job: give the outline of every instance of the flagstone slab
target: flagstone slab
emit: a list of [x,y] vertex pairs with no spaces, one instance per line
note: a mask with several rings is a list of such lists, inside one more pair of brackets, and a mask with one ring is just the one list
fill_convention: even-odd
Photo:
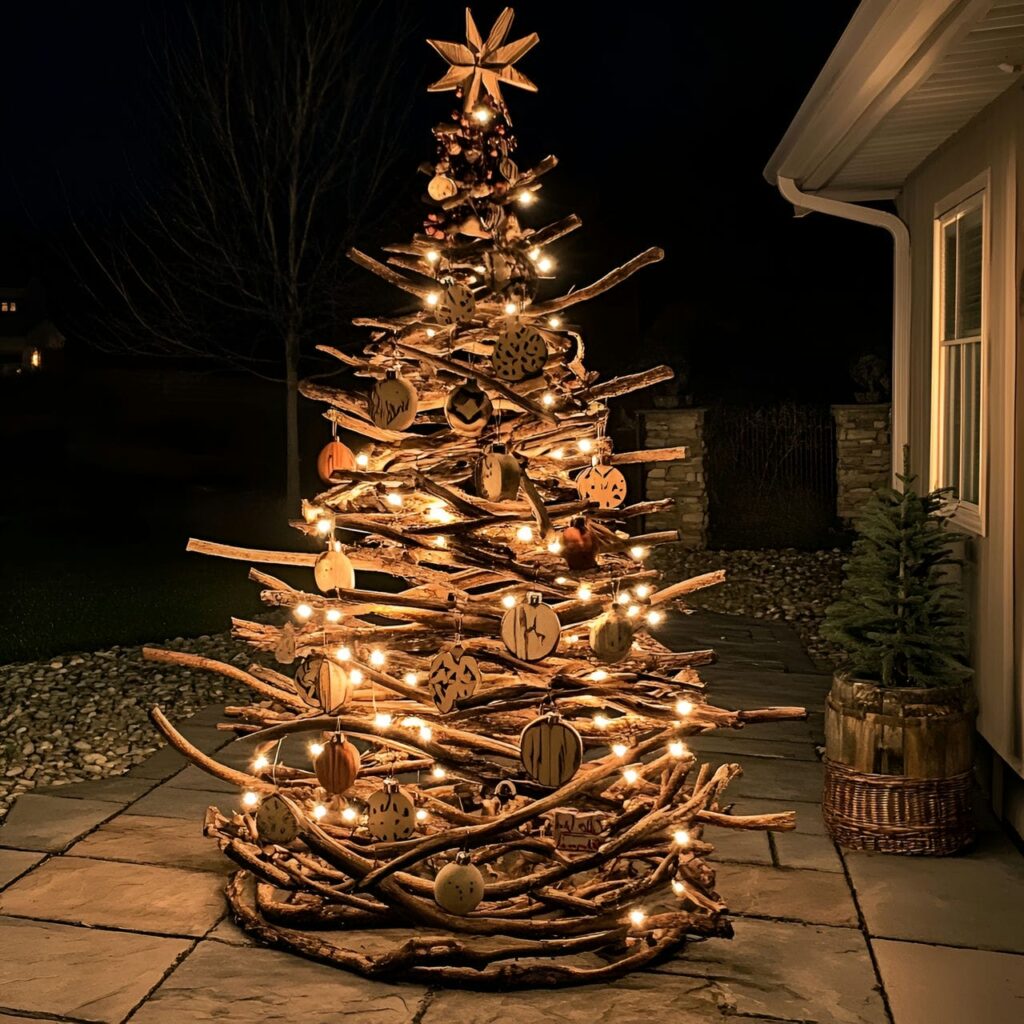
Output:
[[88,799],[72,800],[32,793],[27,793],[20,796],[0,828],[0,846],[35,851],[54,852],[62,850],[75,840],[117,812],[118,806],[109,802]]
[[131,768],[127,773],[128,777],[160,780],[166,780],[183,769],[188,762],[177,750],[169,746],[164,746],[153,754],[142,763]]
[[45,854],[38,852],[15,850],[0,849],[0,888],[4,887],[42,860]]
[[[796,834],[800,834],[826,836],[824,822],[822,818],[820,806],[805,802],[778,800],[753,796],[743,795],[736,798],[731,812],[738,815],[778,813],[789,811],[795,811]],[[726,791],[726,802],[732,802],[734,795]]]
[[703,838],[715,847],[710,859],[717,862],[733,862],[768,865],[773,863],[771,851],[766,833],[762,831],[742,830],[707,826]]
[[67,785],[42,787],[32,790],[34,794],[75,800],[87,799],[108,802],[126,806],[143,795],[154,786],[155,781],[147,779],[125,776],[74,783]]
[[238,787],[222,780],[217,777],[190,764],[181,771],[177,773],[169,780],[172,786],[179,789],[195,789],[213,792],[230,793],[237,795],[241,792]]
[[844,856],[871,936],[1024,953],[1024,860],[1008,838],[996,832],[982,832],[974,849],[953,857],[899,857],[846,851]]
[[704,977],[714,984],[720,1004],[727,1013],[741,1014],[745,1023],[751,1016],[781,1021],[811,1021],[832,1024],[886,1024],[887,1018],[865,940],[859,930],[738,918],[733,920],[734,939],[691,944],[657,971]]
[[1024,1020],[1024,956],[973,949],[962,949],[886,940],[871,940],[895,1024],[1011,1024]]
[[234,800],[237,790],[233,790],[229,799],[225,791],[219,791],[179,788],[169,783],[165,783],[153,789],[131,806],[130,813],[144,816],[191,820],[201,822],[209,806],[221,807],[230,802],[234,807]]
[[190,941],[0,917],[0,1000],[11,1013],[42,1014],[118,1024],[189,947]]
[[843,874],[749,865],[723,864],[716,866],[717,881],[715,887],[733,913],[835,926],[856,927],[859,922],[851,894]]
[[278,1024],[351,1022],[357,1024],[411,1024],[426,993],[422,986],[393,984],[366,980],[352,974],[272,950],[204,941],[185,959],[132,1018],[132,1024],[181,1024],[185,1022],[216,1021],[220,1024]]
[[804,723],[796,721],[792,736],[788,739],[763,737],[757,735],[759,726],[753,725],[740,730],[721,729],[713,733],[691,738],[688,743],[692,749],[702,754],[718,754],[741,761],[748,755],[817,762],[818,758],[813,745],[805,734]]
[[200,936],[206,933],[224,914],[223,879],[210,872],[64,856],[50,860],[0,893],[0,913],[14,916],[42,918],[92,926],[116,928],[180,936]]
[[825,835],[812,835],[794,831],[792,832],[776,832],[772,834],[779,865],[785,867],[841,873],[843,869],[843,864],[833,842]]
[[781,801],[796,800],[807,802],[819,802],[821,797],[823,781],[823,772],[821,764],[785,759],[761,757],[749,754],[731,757],[716,753],[707,757],[706,761],[713,767],[726,763],[739,762],[744,773],[731,781],[726,792],[726,799],[734,799],[741,795],[759,796],[765,793],[772,793],[773,797]]
[[190,825],[179,819],[130,814],[125,813],[119,816],[71,847],[68,855],[146,864],[159,864],[195,870],[211,871],[224,874],[234,869],[233,863],[221,853],[215,841],[203,835],[200,818]]

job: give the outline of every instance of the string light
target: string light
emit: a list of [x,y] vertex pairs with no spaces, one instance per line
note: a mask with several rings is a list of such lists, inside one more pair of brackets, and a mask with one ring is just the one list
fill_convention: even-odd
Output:
[[632,558],[639,560],[644,558],[647,554],[647,550],[645,547],[638,545],[630,546],[629,552]]
[[341,620],[341,612],[336,609],[329,609],[326,613],[327,622],[336,623]]
[[533,532],[532,528],[526,525],[523,525],[518,528],[516,532],[516,539],[524,543],[532,541],[533,537]]
[[245,807],[252,808],[256,806],[259,802],[259,795],[253,791],[246,791],[242,796],[242,802]]
[[608,677],[608,672],[603,669],[596,669],[590,674],[589,678],[593,681],[598,682],[606,680]]
[[550,328],[556,329],[560,327],[562,322],[560,318],[556,316],[552,316],[548,318],[548,324]]
[[402,495],[396,491],[390,491],[386,497],[388,503],[395,507],[400,507],[403,503]]
[[325,817],[327,813],[327,809],[323,804],[319,803],[313,806],[312,813],[315,819],[319,821]]
[[677,879],[673,879],[672,884],[671,882],[673,892],[678,896],[682,896],[685,892],[685,885]]
[[428,338],[433,338],[436,334],[436,330],[432,328],[427,328],[425,332]]
[[409,686],[414,687],[418,685],[418,678],[415,672],[406,672],[402,680]]
[[421,822],[427,820],[429,814],[427,810],[421,808],[416,811],[416,820]]
[[542,273],[546,273],[552,270],[554,265],[554,261],[550,257],[544,256],[537,263],[538,268]]
[[555,397],[550,391],[545,393],[542,397],[542,403],[544,406],[549,408],[553,406],[555,402]]
[[523,206],[530,206],[536,201],[536,197],[530,190],[521,190],[516,197],[518,203]]
[[688,831],[684,830],[677,830],[673,836],[675,843],[682,847],[688,846],[690,842],[690,835]]
[[311,755],[313,758],[320,756],[323,752],[324,748],[322,744],[315,742],[310,743],[308,748]]
[[517,597],[513,594],[507,594],[502,597],[501,602],[504,608],[509,609],[513,608],[517,603]]
[[433,264],[438,262],[440,258],[440,254],[437,250],[431,249],[426,252],[426,258],[429,263]]
[[311,523],[315,520],[322,514],[322,510],[315,506],[307,505],[304,510],[304,517],[307,522]]
[[569,581],[567,577],[563,576],[560,576],[555,579],[556,584],[565,586]]
[[347,661],[351,659],[352,654],[351,650],[348,646],[344,645],[337,649],[336,656],[339,661]]
[[345,807],[341,813],[341,817],[346,822],[351,823],[357,820],[358,816],[357,812],[351,807]]
[[392,723],[393,719],[391,714],[383,712],[377,712],[374,717],[374,725],[378,728],[388,728]]
[[472,111],[472,118],[481,124],[486,124],[492,119],[492,113],[487,107],[479,106]]
[[629,912],[629,920],[634,927],[639,927],[643,925],[646,920],[647,916],[646,912],[642,909],[638,908]]
[[607,728],[611,721],[603,714],[596,714],[593,719],[594,724],[597,728],[602,729]]
[[440,535],[435,538],[434,545],[439,548],[445,548],[447,545],[447,538],[442,535]]
[[369,660],[371,664],[376,667],[383,666],[386,660],[385,654],[380,649],[375,649],[371,652]]
[[308,619],[312,614],[313,610],[311,606],[305,603],[301,603],[293,610],[296,617],[302,620]]
[[626,755],[628,751],[628,746],[622,742],[613,744],[612,749],[613,752],[616,757],[622,757]]
[[694,707],[693,703],[686,699],[681,699],[676,702],[675,709],[680,716],[687,716],[693,711]]
[[419,730],[419,738],[425,742],[429,742],[433,736],[433,732],[431,727],[427,725],[422,725]]
[[581,583],[577,591],[577,597],[579,600],[588,601],[592,596],[592,589],[587,585]]
[[626,782],[631,785],[636,783],[639,777],[639,774],[637,770],[633,768],[628,768],[623,771],[623,777]]
[[643,599],[649,596],[652,588],[646,584],[640,584],[635,587],[635,593],[637,597]]
[[630,603],[632,595],[628,589],[620,592],[616,599],[618,603],[624,605]]
[[259,755],[253,762],[252,767],[254,771],[259,771],[269,766],[269,759],[263,755]]
[[579,440],[578,447],[581,453],[587,454],[591,452],[593,448],[593,444],[591,440],[587,438]]
[[361,452],[356,457],[356,461],[357,465],[361,468],[366,468],[369,463],[369,458],[366,454]]
[[556,538],[547,544],[547,551],[552,554],[560,554],[563,549],[561,542]]
[[556,448],[550,452],[552,458],[559,460],[564,457],[564,449],[560,448]]
[[425,724],[424,720],[415,716],[409,716],[402,719],[401,724],[403,727],[414,728],[421,726]]
[[364,675],[362,671],[358,669],[354,669],[349,672],[349,681],[355,686],[360,685],[364,679]]
[[632,604],[626,609],[626,613],[628,617],[632,618],[637,616],[640,612],[640,608],[637,604]]
[[529,251],[528,255],[531,260],[536,261],[540,258],[541,254],[541,249],[538,247],[534,247]]
[[669,753],[676,758],[682,758],[687,752],[685,745],[680,741],[671,741],[669,745]]
[[428,509],[428,517],[433,521],[445,524],[449,524],[454,521],[455,517],[443,503],[434,503]]
[[655,626],[662,622],[664,617],[663,613],[657,610],[650,610],[646,616],[646,620],[650,626]]
[[426,297],[425,301],[427,305],[432,307],[437,305],[439,301],[439,294],[436,292],[430,292]]
[[432,770],[432,776],[436,779],[444,779],[447,774],[446,770],[442,766],[436,765]]

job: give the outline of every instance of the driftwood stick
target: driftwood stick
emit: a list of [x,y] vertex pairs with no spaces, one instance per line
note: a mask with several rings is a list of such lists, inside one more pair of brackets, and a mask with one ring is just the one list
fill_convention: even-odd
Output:
[[594,283],[561,297],[533,305],[529,310],[530,314],[537,316],[550,314],[591,299],[613,288],[644,267],[662,260],[664,256],[663,250],[653,246]]

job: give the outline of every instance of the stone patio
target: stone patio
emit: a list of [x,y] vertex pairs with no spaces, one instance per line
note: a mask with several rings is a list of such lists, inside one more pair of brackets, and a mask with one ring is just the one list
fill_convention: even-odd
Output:
[[[735,939],[694,944],[666,965],[601,988],[489,994],[372,982],[253,945],[226,919],[221,887],[230,865],[200,833],[201,814],[210,803],[229,802],[231,790],[164,749],[125,776],[22,795],[0,831],[0,1023],[31,1019],[150,1024],[367,1021],[376,1024],[557,1024],[640,1024],[661,1013],[666,1021],[795,1024],[1008,1024],[1024,1020],[1024,859],[995,823],[982,815],[978,846],[962,857],[927,860],[841,853],[824,834],[818,803],[822,775],[814,747],[821,734],[820,708],[830,680],[815,670],[790,629],[778,624],[703,613],[667,623],[662,635],[675,646],[715,646],[722,659],[705,673],[714,703],[728,707],[803,704],[813,711],[809,722],[765,725],[693,741],[711,763],[739,760],[745,772],[730,788],[738,812],[797,809],[797,831],[789,834],[708,831],[717,848],[719,890],[732,908]],[[220,709],[210,708],[193,718],[187,733],[203,750],[218,750],[231,740],[214,728]],[[220,756],[244,764],[244,742]]]

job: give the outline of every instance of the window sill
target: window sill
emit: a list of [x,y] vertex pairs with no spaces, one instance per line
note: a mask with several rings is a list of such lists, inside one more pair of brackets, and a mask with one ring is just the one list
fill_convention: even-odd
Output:
[[954,504],[950,518],[951,524],[964,531],[983,538],[986,534],[980,507],[973,505],[959,502]]

